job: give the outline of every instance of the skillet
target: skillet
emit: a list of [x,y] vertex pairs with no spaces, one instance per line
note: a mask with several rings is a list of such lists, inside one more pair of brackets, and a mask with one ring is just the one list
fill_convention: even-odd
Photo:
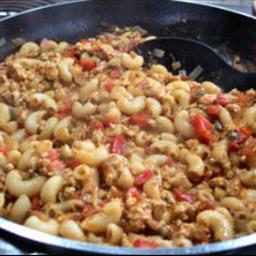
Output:
[[[159,36],[177,36],[191,38],[203,41],[218,50],[225,58],[227,62],[231,62],[233,54],[240,54],[244,61],[255,61],[252,56],[256,56],[256,32],[256,19],[250,16],[220,8],[195,3],[166,0],[95,0],[91,1],[72,1],[62,4],[57,4],[28,11],[7,19],[0,21],[0,37],[5,37],[6,43],[0,49],[0,60],[17,49],[12,40],[19,37],[29,40],[37,41],[43,38],[58,40],[76,41],[82,38],[96,35],[107,29],[101,24],[112,24],[120,26],[140,26],[152,34]],[[206,245],[202,245],[186,248],[139,249],[105,246],[78,242],[58,237],[54,237],[19,225],[4,219],[0,217],[0,228],[11,233],[14,237],[18,236],[55,248],[91,253],[126,254],[156,254],[161,255],[176,254],[199,254],[214,253],[222,251],[229,251],[254,244],[256,240],[256,234],[249,235],[228,241]]]

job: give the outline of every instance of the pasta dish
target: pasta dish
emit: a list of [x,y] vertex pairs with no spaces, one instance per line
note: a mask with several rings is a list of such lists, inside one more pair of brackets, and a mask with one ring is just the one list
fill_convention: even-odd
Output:
[[0,173],[1,181],[0,204],[1,216],[33,229],[71,239],[94,243],[137,248],[182,247],[227,240],[256,231],[256,117],[256,90],[223,92],[220,87],[209,81],[200,82],[193,81],[183,74],[173,75],[166,67],[156,63],[145,67],[143,57],[133,51],[134,46],[148,39],[140,30],[131,28],[117,29],[112,33],[105,33],[93,38],[84,39],[72,44],[44,39],[39,43],[25,42],[17,52],[7,57],[0,65]]

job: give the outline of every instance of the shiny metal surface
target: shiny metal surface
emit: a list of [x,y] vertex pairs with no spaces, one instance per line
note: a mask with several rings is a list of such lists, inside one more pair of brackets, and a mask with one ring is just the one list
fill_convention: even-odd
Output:
[[[57,248],[68,250],[92,253],[120,255],[160,255],[193,255],[214,253],[233,250],[256,244],[256,234],[249,235],[223,242],[211,244],[195,246],[188,248],[170,248],[146,249],[126,248],[92,244],[83,242],[79,242],[54,236],[24,227],[24,226],[14,223],[3,218],[0,218],[0,228],[11,234],[19,236],[32,241],[44,244],[48,247]],[[22,253],[16,247],[6,244],[0,240],[0,253],[3,254],[8,251],[8,253],[18,254]],[[75,2],[81,2],[81,0],[75,0],[68,3],[60,3],[42,7],[26,11],[16,15],[22,15],[41,9],[59,5],[68,4]],[[216,7],[215,5],[211,5],[195,2],[193,3],[196,4],[206,6],[213,6],[221,10],[230,11],[229,9],[222,7]],[[236,11],[231,11],[254,19],[256,19],[253,16]],[[12,19],[12,17],[8,17],[3,20]],[[192,1],[186,1],[190,3]]]
[[34,230],[30,229],[26,227],[1,218],[0,219],[0,229],[3,229],[11,233],[36,242],[43,243],[48,246],[58,247],[64,249],[73,250],[82,252],[93,253],[105,254],[120,255],[138,255],[136,254],[145,255],[189,255],[193,255],[213,253],[224,251],[232,250],[251,245],[255,243],[256,239],[256,234],[254,234],[231,240],[223,242],[205,245],[194,246],[189,248],[170,248],[148,249],[142,249],[128,248],[108,246],[92,244],[83,242],[79,242],[50,235]]

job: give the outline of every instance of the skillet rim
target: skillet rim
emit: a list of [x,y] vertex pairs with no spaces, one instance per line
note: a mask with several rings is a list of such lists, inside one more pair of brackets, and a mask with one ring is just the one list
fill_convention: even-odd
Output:
[[[118,255],[159,255],[191,255],[215,253],[239,249],[256,244],[256,233],[244,236],[226,241],[208,244],[198,245],[190,247],[180,248],[168,248],[146,249],[130,248],[117,246],[103,245],[99,245],[91,243],[77,241],[47,234],[36,230],[31,229],[0,217],[0,229],[4,230],[7,232],[26,239],[49,246],[55,247],[57,248],[70,250],[91,253],[109,254]],[[233,9],[232,10],[227,7],[218,6],[214,4],[202,3],[186,0],[167,0],[169,1],[186,4],[194,6],[202,6],[207,8],[211,8],[223,11],[226,13],[230,13],[245,17],[252,20],[256,21],[256,17]],[[85,2],[91,2],[94,0],[70,0],[72,1],[50,4],[30,9],[2,19],[1,18],[0,23],[7,21],[7,20],[45,9],[66,5],[70,5]],[[119,0],[111,0],[115,2]]]

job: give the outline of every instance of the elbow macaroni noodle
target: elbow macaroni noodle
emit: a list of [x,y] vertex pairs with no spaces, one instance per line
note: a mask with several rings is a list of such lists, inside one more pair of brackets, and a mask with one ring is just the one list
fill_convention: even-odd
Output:
[[164,65],[156,64],[144,65],[144,58],[131,50],[135,45],[147,39],[135,28],[117,29],[114,33],[107,33],[72,44],[44,39],[41,43],[27,42],[15,53],[1,62],[0,75],[2,90],[0,97],[0,215],[13,221],[46,233],[76,240],[120,246],[141,247],[160,247],[189,246],[226,240],[242,235],[256,232],[256,110],[255,99],[256,93],[253,89],[245,92],[234,90],[226,93],[217,85],[209,81],[199,83],[181,75],[171,74]]

